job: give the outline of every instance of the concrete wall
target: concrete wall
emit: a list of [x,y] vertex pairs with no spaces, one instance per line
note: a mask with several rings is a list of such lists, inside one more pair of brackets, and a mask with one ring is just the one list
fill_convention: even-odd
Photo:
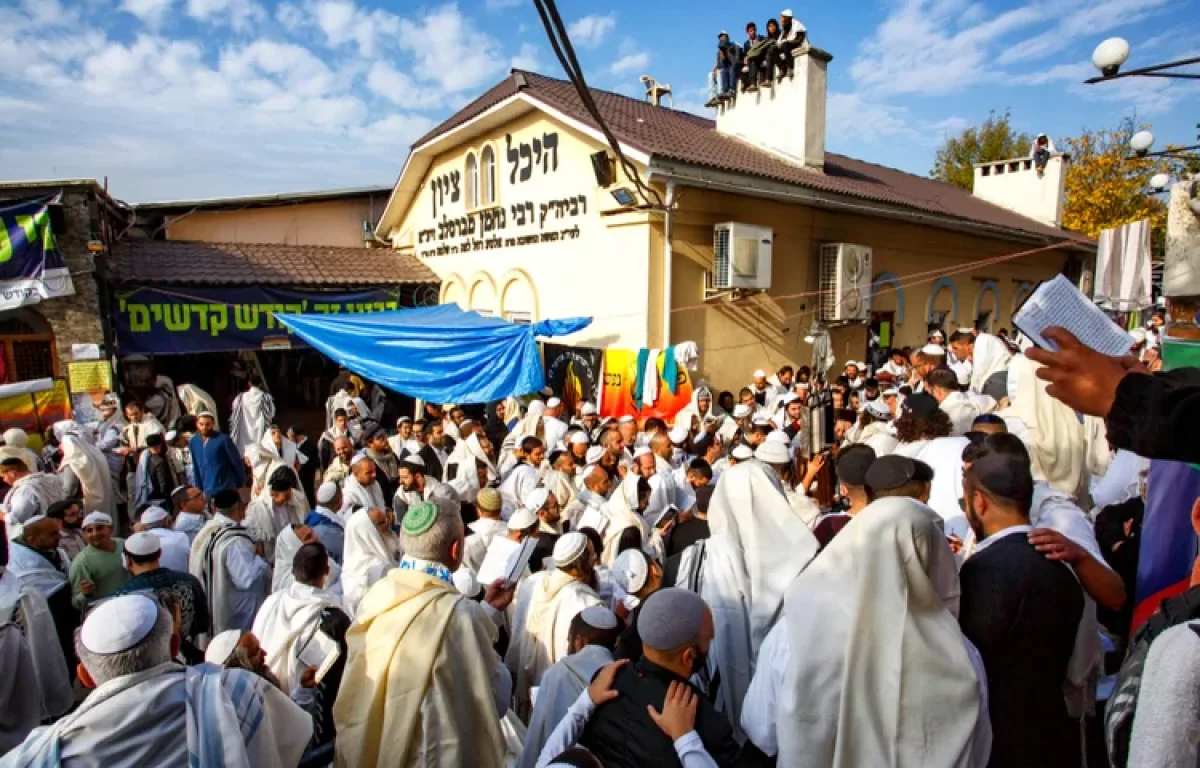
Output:
[[383,194],[339,200],[301,203],[283,206],[251,208],[235,211],[201,211],[187,215],[175,214],[179,221],[166,229],[166,239],[214,242],[268,243],[352,247],[363,247],[363,222],[368,220],[373,228],[387,203],[387,196]]
[[[533,320],[571,316],[593,316],[593,326],[565,340],[573,345],[639,348],[654,342],[647,328],[661,329],[661,308],[652,308],[651,295],[661,302],[651,285],[661,285],[661,265],[656,276],[651,260],[651,221],[662,217],[642,212],[614,212],[619,207],[608,191],[597,186],[589,155],[604,148],[588,137],[537,113],[532,113],[436,156],[421,186],[421,190],[390,236],[394,246],[414,251],[442,280],[441,303],[456,302],[465,307],[507,317],[519,312]],[[488,146],[496,154],[496,200],[468,207],[467,156],[481,157]],[[550,135],[557,136],[557,166],[544,144]],[[518,161],[515,181],[508,158],[509,138]],[[522,159],[521,146],[525,147],[528,159]]]
[[[679,212],[673,216],[672,344],[690,339],[701,346],[701,374],[717,388],[735,390],[747,383],[754,368],[776,369],[784,364],[810,365],[812,349],[803,339],[816,313],[817,263],[820,244],[846,241],[873,248],[873,278],[913,283],[898,293],[879,293],[872,302],[872,310],[897,312],[894,346],[911,346],[924,343],[933,290],[932,309],[950,312],[943,327],[973,326],[978,308],[993,310],[991,330],[1011,326],[1011,313],[1022,293],[1063,269],[1067,254],[1050,251],[953,275],[948,272],[978,260],[1027,250],[1034,246],[941,230],[893,220],[840,213],[689,188],[680,190]],[[704,276],[712,261],[712,225],[724,221],[737,221],[774,228],[772,290],[737,301],[703,305]],[[864,323],[832,329],[831,338],[839,367],[848,359],[862,360],[868,348]]]
[[1060,226],[1065,200],[1066,156],[1060,154],[1051,157],[1042,176],[1037,175],[1031,156],[975,165],[974,170],[973,194],[977,197],[1041,222],[1050,226]]

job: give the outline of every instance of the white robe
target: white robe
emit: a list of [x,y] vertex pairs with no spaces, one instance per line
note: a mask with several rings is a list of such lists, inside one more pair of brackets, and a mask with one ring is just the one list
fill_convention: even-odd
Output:
[[371,586],[398,564],[399,544],[393,534],[383,537],[375,527],[366,508],[353,513],[346,525],[342,579],[345,607],[349,616],[354,617],[363,598]]
[[983,768],[991,747],[978,744],[983,693],[956,619],[959,589],[955,559],[927,507],[910,499],[886,498],[873,503],[849,524],[788,588],[785,603],[786,638],[792,651],[778,705],[778,765],[782,768],[919,768]]
[[230,423],[230,435],[240,455],[244,455],[247,448],[258,443],[266,433],[276,413],[273,400],[269,394],[255,386],[237,396],[233,402]]
[[979,410],[971,400],[962,392],[952,392],[939,405],[940,410],[947,414],[952,424],[952,436],[961,436],[970,431],[974,421],[979,416]]
[[302,524],[308,513],[307,501],[302,491],[294,490],[288,503],[282,507],[278,507],[274,504],[269,489],[252,499],[246,510],[245,525],[252,539],[264,545],[264,556],[269,561],[273,560],[276,540],[280,533],[289,526]]
[[387,508],[379,482],[374,482],[368,487],[362,486],[354,476],[351,474],[346,476],[342,486],[344,504],[348,507],[356,504],[365,509],[373,509],[382,510]]
[[34,590],[47,600],[61,589],[69,586],[69,571],[70,559],[61,548],[57,551],[63,564],[63,570],[56,569],[48,560],[35,550],[19,542],[13,541],[9,543],[9,562],[6,571],[18,577],[23,588]]
[[961,456],[969,441],[964,437],[943,437],[926,442],[921,450],[914,458],[929,465],[934,472],[928,505],[942,518],[945,534],[954,535],[965,541],[970,529],[963,510],[959,503],[963,496],[962,472],[963,468]]
[[818,552],[818,542],[808,528],[799,524],[776,475],[758,461],[745,461],[725,471],[710,500],[708,519],[711,535],[706,544],[700,593],[712,611],[716,633],[709,658],[721,675],[717,706],[727,714],[738,738],[742,736],[740,721],[741,703],[750,683],[761,643],[780,614],[787,586],[805,569]]
[[164,568],[181,573],[189,573],[189,565],[191,542],[186,532],[163,528],[153,528],[148,531],[159,539],[161,547],[160,565]]
[[568,655],[569,627],[574,617],[588,607],[604,604],[591,587],[578,581],[571,575],[558,569],[538,573],[524,582],[518,590],[517,605],[510,644],[505,660],[514,678],[514,693],[518,714],[524,716],[529,712],[530,688],[539,685],[546,670]]
[[258,609],[268,594],[270,583],[270,567],[266,560],[258,557],[248,531],[244,527],[221,514],[217,514],[193,540],[190,561],[190,571],[200,582],[208,599],[213,627],[213,635],[229,629],[249,630]]
[[539,473],[537,468],[526,462],[522,462],[516,466],[502,483],[499,490],[506,503],[511,504],[514,508],[523,506],[526,496],[538,486],[540,479]]
[[62,466],[69,467],[79,480],[83,496],[82,500],[85,513],[98,511],[116,517],[116,500],[112,479],[107,460],[102,452],[86,438],[75,435],[67,435],[62,440],[63,461]]
[[11,541],[20,535],[25,521],[36,515],[45,514],[52,504],[64,498],[64,491],[60,478],[52,474],[34,472],[17,479],[4,502],[7,513],[6,524],[8,537]]
[[197,768],[290,768],[297,765],[312,733],[312,718],[280,691],[248,670],[226,669],[207,664],[186,668],[171,662],[137,673],[115,678],[96,688],[75,711],[51,725],[35,730],[18,751],[5,757],[16,766],[62,766],[66,768],[100,768],[110,766],[193,766]]
[[340,607],[338,599],[327,591],[303,584],[293,582],[287,589],[273,593],[264,603],[254,621],[252,632],[259,640],[266,655],[266,664],[279,680],[283,692],[289,694],[299,686],[299,677],[305,666],[299,659],[299,653],[319,627],[322,612],[328,607]]
[[590,684],[592,678],[600,669],[613,661],[612,651],[601,646],[589,645],[579,651],[564,658],[546,671],[538,690],[537,701],[532,714],[517,768],[535,768],[541,751],[558,723],[562,721],[571,705]]
[[488,548],[494,538],[506,535],[508,526],[501,520],[481,517],[468,525],[470,533],[466,538],[464,548],[463,565],[477,572],[482,563]]

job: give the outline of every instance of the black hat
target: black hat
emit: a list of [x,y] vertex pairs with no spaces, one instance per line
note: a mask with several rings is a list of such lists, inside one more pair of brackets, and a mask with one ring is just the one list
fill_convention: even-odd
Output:
[[930,420],[934,418],[939,410],[939,405],[937,400],[931,395],[924,392],[912,394],[906,398],[903,405],[903,409],[906,413],[910,413],[922,420]]
[[876,459],[866,471],[864,479],[866,487],[872,492],[885,491],[900,487],[912,481],[923,482],[931,482],[933,478],[933,469],[923,462],[899,455],[888,455]]
[[229,489],[217,493],[213,496],[212,501],[215,508],[223,510],[233,508],[237,506],[241,499],[240,495],[237,490]]
[[975,460],[968,471],[980,486],[998,498],[1010,501],[1026,512],[1030,509],[1034,490],[1034,484],[1029,463],[1024,457],[1011,453],[989,452]]
[[879,384],[878,380],[874,377],[870,377],[865,380],[864,385],[866,388],[873,389],[878,389]]
[[849,486],[860,487],[864,486],[867,470],[877,459],[875,450],[871,446],[863,444],[854,444],[842,450],[837,460],[836,471],[839,480]]
[[158,447],[164,444],[164,436],[160,433],[153,433],[145,437],[145,447],[152,448]]

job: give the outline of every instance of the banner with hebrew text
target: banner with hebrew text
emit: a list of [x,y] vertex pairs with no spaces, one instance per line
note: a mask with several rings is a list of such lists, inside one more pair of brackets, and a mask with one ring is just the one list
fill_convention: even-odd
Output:
[[662,418],[670,423],[678,412],[690,402],[694,390],[686,369],[679,365],[676,376],[676,391],[673,395],[662,378],[664,353],[660,352],[656,361],[657,377],[657,396],[652,405],[639,408],[635,395],[638,368],[639,350],[623,349],[605,349],[604,354],[604,381],[599,414],[604,417],[620,418],[631,414],[641,423],[652,417]]
[[73,282],[51,227],[49,206],[57,201],[54,197],[0,206],[0,311],[37,303],[45,299],[75,294]]
[[223,287],[173,287],[168,288],[143,287],[116,291],[113,304],[118,348],[121,355],[139,354],[143,355],[304,348],[309,346],[275,318],[275,313],[333,315],[371,313],[413,306],[413,289],[380,289],[356,292],[306,292],[267,286]]

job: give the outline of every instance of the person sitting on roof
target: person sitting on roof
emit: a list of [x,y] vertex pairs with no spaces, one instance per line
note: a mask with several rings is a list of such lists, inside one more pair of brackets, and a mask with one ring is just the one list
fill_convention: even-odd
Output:
[[1044,174],[1045,168],[1050,158],[1056,151],[1052,141],[1045,133],[1039,133],[1033,143],[1031,154],[1034,160],[1034,165],[1038,175],[1040,177]]
[[755,22],[750,22],[746,24],[747,39],[742,48],[745,63],[742,71],[744,79],[743,88],[747,93],[756,91],[761,79],[765,80],[764,85],[770,85],[773,80],[775,39],[759,36]]
[[735,95],[735,78],[741,69],[741,59],[742,51],[736,44],[730,41],[728,33],[722,29],[718,36],[717,60],[710,78],[710,99],[705,106],[714,107],[720,102],[733,99]]
[[805,45],[807,36],[806,28],[802,23],[795,21],[791,9],[786,9],[780,13],[781,23],[778,47],[779,80],[781,81],[787,75],[793,75],[794,65],[793,51]]

